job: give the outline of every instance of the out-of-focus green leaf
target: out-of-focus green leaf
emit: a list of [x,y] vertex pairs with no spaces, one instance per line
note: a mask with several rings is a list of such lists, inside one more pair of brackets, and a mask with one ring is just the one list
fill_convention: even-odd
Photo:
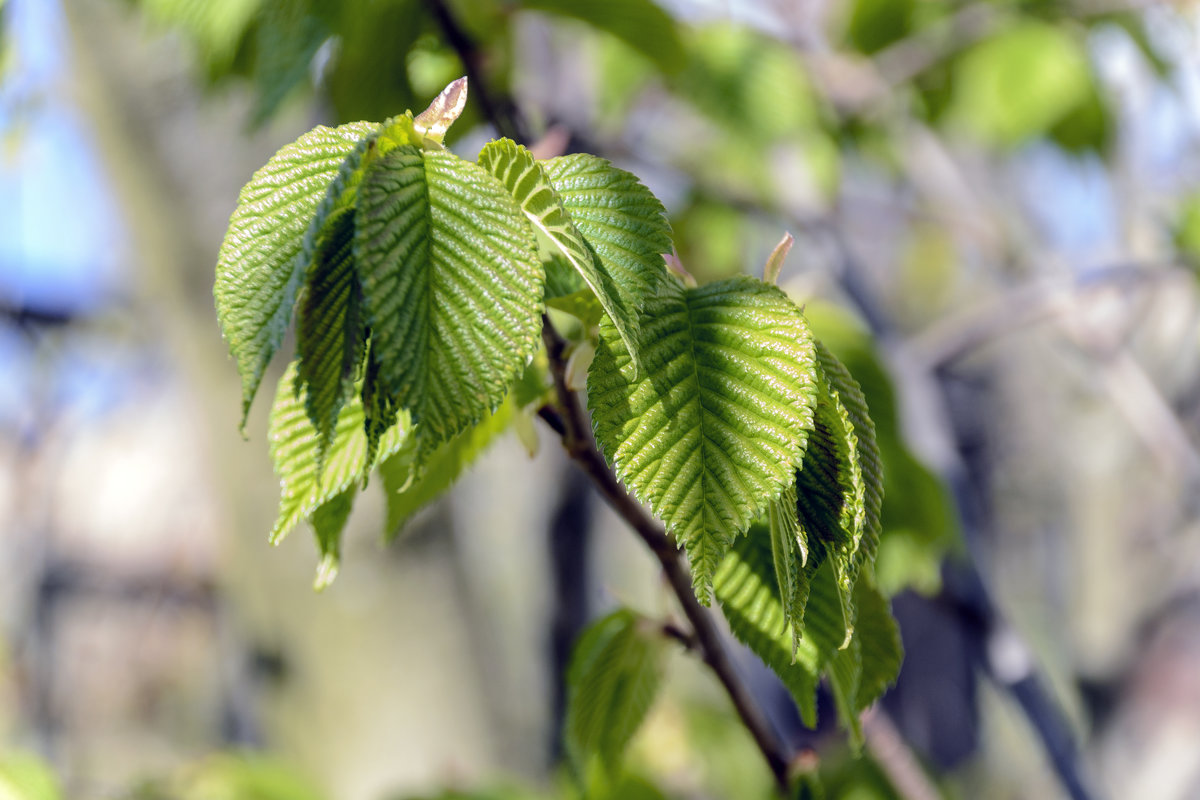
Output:
[[60,800],[63,796],[56,777],[48,765],[35,756],[22,754],[10,753],[0,757],[0,800]]
[[522,0],[522,8],[578,19],[597,29],[613,35],[651,60],[661,70],[668,73],[679,71],[685,60],[683,43],[675,21],[669,14],[651,0]]
[[140,0],[140,4],[151,19],[159,23],[181,28],[196,42],[200,57],[208,63],[215,76],[228,69],[240,41],[261,6],[263,0],[209,0],[203,3],[192,0]]
[[912,31],[916,0],[854,0],[847,23],[846,36],[848,44],[857,51],[867,54],[872,54],[908,36]]
[[714,25],[691,31],[687,39],[688,65],[672,82],[677,91],[711,119],[747,141],[763,143],[797,135],[816,126],[821,116],[816,97],[803,62],[793,49],[778,40],[747,28],[728,25]]
[[948,119],[985,144],[1005,148],[1017,146],[1032,138],[1044,135],[1088,100],[1093,80],[1084,44],[1067,28],[1040,22],[1027,21],[1014,25],[973,47],[958,60],[955,66],[953,99]]
[[1200,191],[1184,199],[1180,206],[1174,227],[1174,238],[1175,244],[1181,255],[1191,264],[1194,269],[1200,270]]
[[339,36],[332,69],[327,78],[327,89],[339,119],[348,120],[359,119],[382,120],[407,108],[422,107],[425,103],[414,94],[407,68],[408,52],[422,32],[426,19],[425,3],[414,0],[373,0],[368,3],[340,3],[334,25]]
[[209,759],[182,780],[176,797],[180,800],[288,800],[324,800],[324,796],[306,779],[300,776],[295,770],[276,761],[252,756],[222,755]]
[[258,92],[252,118],[253,125],[262,124],[272,117],[286,98],[298,87],[308,84],[312,59],[318,48],[331,34],[319,16],[310,9],[310,3],[305,0],[274,0],[264,6],[255,31],[255,55],[252,77]]
[[615,773],[626,746],[639,727],[655,698],[661,681],[664,655],[664,640],[651,623],[628,609],[620,609],[588,626],[576,644],[567,675],[568,696],[564,733],[567,752],[581,772],[586,770],[591,759],[596,756],[609,774]]

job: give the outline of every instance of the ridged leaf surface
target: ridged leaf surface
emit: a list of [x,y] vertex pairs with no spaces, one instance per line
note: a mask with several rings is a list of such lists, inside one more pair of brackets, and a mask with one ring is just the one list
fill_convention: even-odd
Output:
[[[775,560],[769,529],[757,524],[736,542],[714,577],[715,594],[735,637],[749,647],[780,679],[792,694],[806,724],[813,726],[816,721],[815,690],[821,673],[847,638],[841,603],[830,566],[813,567],[814,561],[797,576],[806,600],[802,619],[789,624],[776,577]],[[792,625],[800,632],[793,636]]]
[[[639,303],[645,299],[636,292],[637,287],[624,287],[607,272],[566,211],[542,167],[525,148],[507,139],[490,142],[480,153],[478,163],[496,177],[506,187],[534,227],[552,243],[594,293],[604,310],[608,314],[630,353],[638,353],[638,327]],[[622,198],[615,189],[607,203],[614,205],[621,204]],[[592,194],[593,203],[603,202],[603,191]]]
[[319,126],[277,152],[242,189],[219,254],[214,292],[218,318],[243,380],[243,424],[266,367],[284,337],[307,264],[298,257],[312,217],[345,158],[354,150],[358,142],[378,127],[372,123],[352,123],[333,129]]
[[567,751],[578,767],[585,767],[590,757],[597,756],[610,772],[614,773],[626,746],[637,730],[653,703],[661,682],[664,651],[662,637],[651,628],[650,623],[627,609],[621,609],[587,626],[576,645],[567,674],[568,697],[564,732]]
[[[279,383],[269,425],[269,448],[281,486],[281,499],[278,517],[271,535],[272,542],[278,542],[302,520],[311,519],[317,509],[357,483],[369,470],[362,404],[356,396],[352,398],[339,415],[334,440],[326,454],[323,474],[318,475],[317,463],[318,435],[307,415],[303,393],[298,392],[296,368],[293,363]],[[411,430],[407,420],[403,418],[382,436],[378,457],[384,458],[398,450]]]
[[[672,239],[664,208],[655,196],[632,174],[614,167],[605,160],[588,154],[576,154],[539,162],[565,210],[597,260],[599,274],[603,277],[596,282],[586,281],[594,290],[598,284],[608,293],[607,299],[597,290],[599,300],[613,317],[623,319],[641,309],[657,294],[668,277],[662,255],[672,252]],[[626,324],[630,332],[636,332],[635,322]]]
[[319,462],[332,441],[339,412],[353,393],[357,368],[362,359],[365,346],[365,324],[362,311],[362,293],[353,256],[354,224],[354,209],[346,208],[337,212],[317,244],[297,316],[298,380],[305,394],[307,414],[319,434]]
[[387,514],[385,538],[394,539],[411,516],[446,492],[469,466],[507,429],[513,418],[515,403],[511,393],[498,409],[470,428],[461,432],[434,450],[420,470],[416,470],[414,447],[404,447],[381,464],[379,470],[387,498]]
[[813,343],[801,312],[777,289],[750,278],[736,278],[695,289],[669,288],[647,305],[643,319],[645,376],[637,377],[627,351],[610,322],[601,324],[600,342],[588,379],[588,395],[597,438],[621,479],[639,499],[648,504],[687,549],[698,595],[707,603],[712,574],[736,536],[792,482],[813,419],[815,372]]
[[421,458],[447,439],[479,421],[500,403],[511,381],[518,375],[538,345],[543,276],[532,229],[501,184],[482,169],[447,152],[399,146],[373,162],[360,188],[354,249],[362,279],[367,317],[372,332],[371,355],[380,387],[397,407],[408,411],[419,431]]
[[810,542],[817,539],[825,544],[847,602],[862,564],[873,560],[878,544],[882,495],[882,471],[874,431],[861,390],[845,367],[819,342],[817,352],[821,376],[814,429],[797,480],[799,523]]

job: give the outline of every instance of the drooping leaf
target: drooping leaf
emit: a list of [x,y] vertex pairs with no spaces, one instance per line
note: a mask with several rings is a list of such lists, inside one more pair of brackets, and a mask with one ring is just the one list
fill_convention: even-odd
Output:
[[863,737],[856,699],[861,676],[861,644],[857,638],[852,638],[848,647],[837,652],[831,660],[829,667],[829,686],[839,718],[849,733],[852,747],[856,752],[862,745]]
[[643,321],[645,375],[635,379],[634,366],[609,320],[602,323],[598,350],[589,375],[588,393],[597,439],[625,485],[654,511],[687,549],[698,596],[707,603],[712,574],[736,536],[791,483],[813,421],[816,376],[813,343],[802,314],[778,289],[744,276],[691,290],[674,285],[646,305]]
[[298,311],[297,335],[298,379],[305,393],[307,412],[319,435],[319,462],[332,440],[339,412],[353,393],[357,369],[363,358],[366,331],[362,311],[362,293],[353,256],[354,214],[353,209],[343,209],[331,220],[329,229],[319,242],[306,282],[306,289]]
[[768,507],[767,523],[780,600],[783,609],[785,626],[793,631],[793,650],[798,647],[802,629],[802,621],[809,590],[807,578],[802,571],[807,563],[808,547],[803,529],[799,524],[796,508],[796,489],[792,484],[779,497],[772,499]]
[[[303,393],[296,390],[297,372],[293,363],[280,381],[270,419],[269,446],[276,473],[281,479],[281,499],[278,517],[271,535],[271,542],[277,543],[302,520],[311,518],[318,508],[354,485],[369,471],[362,404],[356,397],[346,404],[338,418],[334,440],[325,457],[324,472],[318,476],[317,465],[318,435],[307,415]],[[385,458],[400,448],[411,429],[406,414],[383,435],[379,447],[379,458]]]
[[243,379],[243,424],[265,368],[281,342],[292,315],[295,297],[307,265],[298,258],[303,238],[315,210],[342,163],[360,141],[378,127],[368,123],[352,123],[333,129],[319,126],[277,152],[243,188],[219,254],[214,292],[219,321]]
[[567,675],[567,705],[564,733],[566,750],[578,768],[585,768],[591,757],[596,756],[610,773],[615,772],[626,746],[637,730],[652,705],[661,682],[664,655],[663,638],[651,629],[650,623],[628,609],[620,609],[588,626],[576,644]]
[[610,33],[650,59],[662,72],[674,72],[683,65],[684,50],[677,24],[671,16],[651,0],[524,0],[520,6],[525,9],[537,10],[578,19],[600,30]]
[[940,565],[944,555],[959,545],[950,495],[944,483],[912,453],[906,445],[899,421],[892,382],[877,355],[869,332],[842,311],[826,304],[809,301],[804,312],[817,338],[844,363],[859,384],[868,403],[883,466],[884,495],[886,499],[882,506],[880,544],[874,570],[877,585],[889,596],[908,586],[928,593],[935,593],[940,583]]
[[447,491],[467,468],[506,430],[513,419],[516,404],[511,394],[494,413],[489,413],[483,420],[444,443],[428,456],[424,468],[415,472],[415,447],[405,447],[384,461],[379,467],[387,500],[386,540],[394,539],[411,516]]
[[372,163],[360,189],[354,250],[362,278],[368,322],[372,330],[371,355],[381,390],[410,415],[419,432],[418,463],[438,445],[479,421],[499,404],[513,379],[519,374],[539,344],[543,275],[532,230],[503,187],[484,170],[447,152],[400,145]]
[[818,340],[816,349],[821,375],[814,427],[797,478],[798,520],[810,545],[815,539],[823,543],[832,562],[845,602],[849,603],[853,585],[862,564],[872,560],[878,546],[882,497],[882,471],[873,427],[860,389],[843,365]]
[[806,598],[801,618],[792,623],[801,630],[797,637],[787,623],[776,574],[769,529],[755,524],[745,536],[739,538],[713,578],[715,593],[734,636],[753,651],[780,679],[789,690],[806,724],[811,727],[816,725],[815,690],[821,673],[846,639],[845,619],[831,567],[824,559],[811,558],[806,568],[799,573],[800,591]]
[[[639,352],[638,327],[639,310],[646,297],[637,293],[638,286],[626,287],[605,269],[606,264],[598,259],[563,206],[543,168],[525,148],[506,138],[485,145],[479,155],[478,163],[501,181],[511,194],[533,226],[549,240],[582,278],[611,319],[629,351],[635,354]],[[598,195],[593,195],[593,202],[599,201]]]
[[[584,153],[551,159],[540,163],[563,207],[598,261],[597,271],[601,277],[593,279],[583,276],[591,288],[602,287],[595,294],[610,315],[616,308],[618,317],[624,318],[630,311],[642,309],[668,279],[662,255],[672,251],[671,233],[665,210],[656,197],[632,174],[614,167],[603,159]],[[634,323],[623,323],[628,330],[634,330]]]
[[342,534],[352,509],[357,487],[352,485],[332,498],[324,502],[312,513],[312,524],[319,552],[321,557],[314,582],[314,588],[320,590],[328,586],[336,578],[340,564],[340,555]]
[[902,664],[904,652],[899,630],[888,601],[868,576],[864,575],[856,584],[854,598],[856,613],[854,636],[860,643],[861,671],[855,702],[858,712],[867,709],[895,682]]

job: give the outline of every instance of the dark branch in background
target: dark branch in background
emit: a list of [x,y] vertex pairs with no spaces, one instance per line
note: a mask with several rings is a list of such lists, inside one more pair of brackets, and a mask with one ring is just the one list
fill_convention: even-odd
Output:
[[667,534],[660,522],[651,517],[619,482],[597,447],[579,395],[567,386],[565,375],[564,342],[547,318],[543,316],[543,336],[553,377],[564,432],[562,436],[564,447],[609,504],[639,536],[659,560],[664,573],[692,627],[696,650],[724,687],[743,723],[750,732],[768,764],[780,791],[786,796],[788,789],[789,756],[766,717],[735,670],[712,614],[700,604],[694,593],[690,574],[682,561],[676,544]]
[[461,59],[468,81],[470,96],[478,102],[484,116],[495,128],[500,136],[509,138],[517,142],[528,143],[530,137],[511,97],[505,92],[499,91],[493,92],[484,76],[483,68],[483,54],[477,44],[461,26],[443,0],[426,0],[425,4],[446,40]]

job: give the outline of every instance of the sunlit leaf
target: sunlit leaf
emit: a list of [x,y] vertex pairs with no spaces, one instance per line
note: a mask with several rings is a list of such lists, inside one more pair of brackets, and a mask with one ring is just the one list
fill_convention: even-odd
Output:
[[[357,397],[350,399],[339,416],[334,439],[325,457],[324,471],[318,476],[317,465],[318,436],[305,410],[303,393],[298,392],[296,370],[293,363],[280,381],[270,419],[269,432],[270,452],[280,479],[282,495],[278,517],[271,535],[272,542],[278,542],[303,519],[311,519],[317,509],[357,483],[369,470],[362,404]],[[411,431],[406,414],[382,437],[378,458],[385,458],[398,450]]]
[[[638,353],[638,321],[639,309],[646,297],[623,287],[623,281],[606,271],[607,264],[599,259],[585,240],[566,211],[542,167],[525,148],[506,138],[485,145],[479,156],[479,164],[497,178],[507,188],[533,226],[549,240],[580,276],[609,315],[630,352]],[[607,196],[601,191],[589,196],[594,207],[620,207],[630,196],[619,194],[615,189]],[[583,212],[577,201],[574,207],[577,213]]]
[[282,341],[292,315],[296,294],[308,265],[300,257],[304,236],[312,217],[346,157],[354,150],[358,142],[378,128],[371,123],[354,123],[334,129],[318,127],[278,151],[242,190],[219,254],[214,291],[218,317],[243,381],[243,424],[265,368]]
[[636,377],[632,362],[610,321],[601,324],[600,342],[589,377],[588,393],[597,439],[625,485],[667,523],[668,529],[687,548],[698,596],[707,603],[711,576],[736,536],[791,483],[813,421],[816,375],[812,340],[800,311],[778,289],[749,278],[737,278],[694,289],[672,288],[646,305],[643,322],[645,376]]
[[360,189],[354,251],[362,278],[367,318],[372,332],[371,355],[380,387],[397,407],[410,413],[419,436],[418,462],[441,443],[474,424],[499,405],[513,379],[519,375],[540,343],[543,275],[532,230],[503,187],[488,172],[447,152],[401,145],[373,162]]

